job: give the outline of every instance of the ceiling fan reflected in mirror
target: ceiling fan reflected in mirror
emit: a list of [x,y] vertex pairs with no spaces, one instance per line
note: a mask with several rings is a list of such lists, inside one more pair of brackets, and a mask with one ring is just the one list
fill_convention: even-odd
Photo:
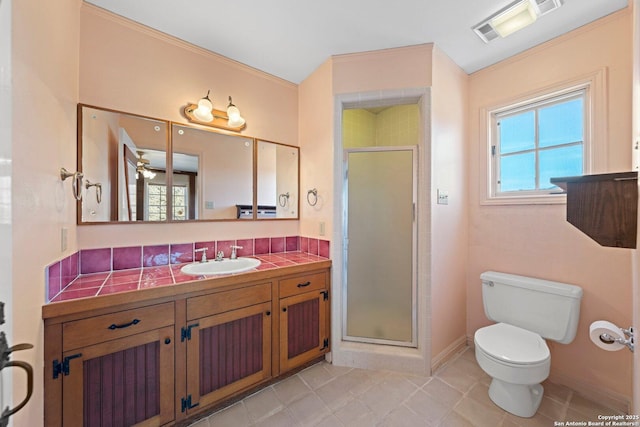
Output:
[[156,177],[156,173],[152,171],[147,168],[150,163],[149,159],[144,159],[142,155],[146,154],[142,151],[136,151],[138,158],[136,164],[136,180],[141,176],[145,179],[152,179]]

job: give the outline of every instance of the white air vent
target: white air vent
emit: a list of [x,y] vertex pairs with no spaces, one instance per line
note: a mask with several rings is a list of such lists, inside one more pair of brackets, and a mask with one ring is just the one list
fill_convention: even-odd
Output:
[[473,28],[475,32],[485,43],[487,43],[499,37],[499,36],[494,30],[490,23],[487,22]]
[[535,0],[536,5],[539,11],[539,16],[542,16],[549,12],[550,12],[558,8],[564,4],[564,0]]

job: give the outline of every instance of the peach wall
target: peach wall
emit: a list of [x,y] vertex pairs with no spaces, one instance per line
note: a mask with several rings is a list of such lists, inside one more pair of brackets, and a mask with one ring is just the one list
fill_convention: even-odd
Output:
[[[79,0],[67,0],[56,2],[43,2],[36,0],[13,1],[12,26],[13,122],[12,153],[14,166],[12,173],[12,251],[13,289],[12,314],[7,326],[12,329],[12,344],[27,342],[35,344],[35,349],[15,354],[15,359],[28,361],[34,368],[34,394],[27,406],[12,418],[13,425],[24,426],[43,425],[43,325],[41,319],[41,307],[44,303],[44,266],[75,251],[75,199],[71,196],[71,181],[60,182],[59,167],[75,168],[76,104],[78,100],[78,84]],[[13,396],[15,404],[25,396],[24,376],[18,373],[14,379]],[[62,226],[69,230],[69,246],[65,252],[61,250],[60,235]],[[33,111],[33,100],[38,104],[38,120],[23,112]]]
[[[631,4],[633,12],[633,42],[632,46],[633,68],[632,132],[632,136],[634,144],[640,144],[640,0],[632,0]],[[633,323],[636,330],[640,322],[640,251],[636,249],[633,253]],[[636,414],[640,413],[640,351],[634,351],[633,379],[633,400],[631,413]],[[640,166],[639,150],[634,150],[633,170],[638,170]],[[640,241],[640,229],[638,232],[637,241]],[[638,220],[640,221],[640,210]]]
[[[300,223],[300,234],[312,237],[321,237],[320,230],[322,223],[325,229],[325,238],[335,239],[332,226],[333,202],[333,128],[332,63],[329,59],[317,69],[299,85],[299,137],[301,150],[300,207],[301,218]],[[307,201],[307,191],[313,188],[317,189],[318,198],[316,206],[310,206]]]
[[[84,3],[81,9],[81,29],[79,94],[81,102],[98,106],[185,123],[186,119],[182,115],[182,109],[188,102],[195,102],[210,89],[214,108],[225,109],[229,94],[248,122],[242,135],[298,146],[298,87],[294,84],[272,76],[109,13],[94,6]],[[298,220],[249,223],[210,222],[195,224],[150,225],[152,224],[82,226],[78,228],[78,245],[82,248],[177,242],[250,237],[263,237],[298,234]]]
[[[433,51],[431,130],[432,138],[431,150],[432,154],[431,165],[432,170],[431,193],[432,206],[431,217],[432,248],[431,257],[431,288],[432,348],[431,353],[435,364],[445,357],[452,351],[466,342],[466,276],[468,233],[467,154],[466,145],[467,135],[466,131],[467,115],[468,75],[440,50],[436,47]],[[436,204],[437,196],[437,189],[447,191],[449,196],[447,205]]]
[[628,401],[631,396],[631,354],[626,351],[614,353],[602,351],[589,341],[588,332],[590,323],[598,319],[606,319],[625,327],[631,324],[631,250],[601,247],[565,221],[566,205],[480,206],[480,151],[485,145],[484,137],[480,133],[480,110],[544,87],[580,77],[606,67],[608,75],[608,97],[602,111],[608,111],[609,124],[605,142],[608,156],[607,171],[622,171],[631,169],[631,13],[624,10],[470,76],[469,115],[469,188],[470,192],[469,241],[469,263],[467,281],[467,334],[470,340],[476,329],[489,323],[483,312],[479,274],[486,270],[494,270],[537,277],[580,285],[584,290],[579,327],[575,341],[568,345],[551,344],[552,358],[552,380],[565,383],[586,393],[602,394]]

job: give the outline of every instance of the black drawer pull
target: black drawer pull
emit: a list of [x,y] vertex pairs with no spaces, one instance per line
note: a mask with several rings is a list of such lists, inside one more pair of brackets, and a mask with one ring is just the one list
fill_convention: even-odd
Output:
[[300,288],[306,287],[310,285],[312,283],[309,281],[306,282],[297,284],[297,287]]
[[168,345],[169,344],[171,343],[171,339],[169,338],[165,338],[164,343]]
[[286,312],[287,310],[287,308],[285,307],[281,309],[283,310],[281,311]]
[[140,323],[140,320],[139,319],[135,319],[130,322],[125,324],[118,325],[114,324],[113,324],[108,327],[108,329],[112,330],[126,328],[136,324]]
[[265,315],[266,313],[266,316],[270,316],[271,315],[271,311],[266,311]]

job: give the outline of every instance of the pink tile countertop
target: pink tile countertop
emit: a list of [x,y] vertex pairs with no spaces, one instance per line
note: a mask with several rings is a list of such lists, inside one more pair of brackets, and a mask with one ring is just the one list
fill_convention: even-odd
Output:
[[260,271],[311,263],[329,260],[325,257],[301,252],[282,253],[258,255],[252,257],[260,260],[261,264],[256,269],[241,273],[210,276],[195,276],[183,274],[180,269],[187,263],[138,268],[86,274],[81,274],[52,299],[49,304],[59,302],[145,289],[155,288],[208,279],[215,277],[225,277],[234,275],[245,274],[252,271]]

